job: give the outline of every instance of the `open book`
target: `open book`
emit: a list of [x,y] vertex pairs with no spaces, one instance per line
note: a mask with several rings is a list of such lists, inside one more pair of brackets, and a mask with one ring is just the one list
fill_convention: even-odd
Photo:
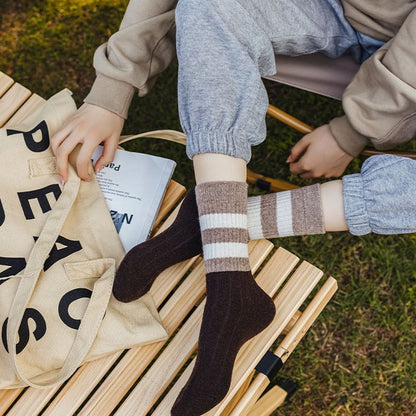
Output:
[[[131,152],[117,149],[113,162],[104,167],[97,175],[97,180],[103,193],[119,236],[126,252],[135,245],[144,241],[148,238],[176,164],[173,160],[141,153]],[[102,146],[98,146],[95,150],[92,157],[93,163],[98,159],[102,152]]]

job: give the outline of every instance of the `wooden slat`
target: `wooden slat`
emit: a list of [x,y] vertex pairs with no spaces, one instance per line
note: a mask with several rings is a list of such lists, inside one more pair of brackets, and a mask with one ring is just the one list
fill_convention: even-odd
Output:
[[19,125],[22,122],[29,116],[32,114],[40,107],[45,103],[44,99],[36,94],[32,94],[27,100],[5,124],[5,126],[10,127]]
[[200,321],[204,310],[205,302],[203,302],[191,316],[186,323],[165,349],[162,354],[145,375],[138,385],[121,408],[116,414],[120,416],[133,414],[143,416],[147,414],[163,392],[171,383],[177,373],[182,367],[193,353],[196,347],[200,328]]
[[23,104],[26,100],[30,97],[31,93],[28,89],[24,87],[19,84],[15,83],[7,91],[0,99],[0,127],[4,125]]
[[173,405],[180,393],[183,388],[189,379],[193,370],[196,361],[192,359],[192,362],[188,365],[174,385],[169,391],[168,393],[159,404],[155,410],[152,414],[152,416],[162,416],[169,415],[171,411]]
[[246,415],[250,414],[251,409],[255,406],[258,400],[261,395],[266,389],[270,384],[270,380],[266,377],[259,373],[254,379],[244,395],[239,402],[235,407],[229,416],[239,415],[238,416]]
[[259,400],[248,414],[250,416],[269,416],[277,409],[282,405],[285,400],[287,396],[287,392],[279,386],[275,385],[263,396]]
[[156,229],[162,221],[168,214],[173,208],[185,192],[186,191],[185,187],[176,182],[171,180],[169,185],[164,196],[163,201],[158,214],[155,221],[153,228]]
[[24,389],[20,388],[21,389],[4,390],[0,390],[0,415],[4,415],[7,410],[19,396],[21,394]]
[[[87,404],[80,413],[80,415],[105,415],[110,413],[117,405],[137,379],[165,344],[165,342],[161,342],[136,349],[129,350],[113,371],[107,377],[101,386],[90,399]],[[177,297],[187,297],[186,296],[191,293],[185,289],[180,296],[180,292],[179,288],[175,293],[176,297],[173,301],[168,302],[162,309],[160,313],[165,326],[169,333],[173,333],[181,323],[188,309],[182,307],[183,301],[179,303]],[[191,288],[194,281],[197,287],[202,285],[203,275],[201,275],[202,263],[191,273],[186,281]]]
[[38,415],[47,404],[54,395],[59,389],[59,387],[55,387],[53,388],[39,390],[41,389],[28,388],[25,392],[7,414],[7,416],[16,416],[29,415],[33,416]]
[[228,405],[224,410],[222,416],[229,416],[232,410],[238,403],[244,395],[249,387],[255,372],[254,370],[242,385],[238,392],[235,395]]
[[281,247],[280,246],[264,266],[258,279],[256,279],[258,283],[271,297],[275,296],[277,292],[299,261],[299,258],[292,253]]
[[4,73],[0,71],[0,97],[13,85],[14,81],[13,79]]
[[328,303],[337,290],[337,282],[333,277],[329,277],[319,291],[310,302],[296,322],[294,326],[281,342],[278,348],[275,352],[282,360],[284,364],[290,355]]

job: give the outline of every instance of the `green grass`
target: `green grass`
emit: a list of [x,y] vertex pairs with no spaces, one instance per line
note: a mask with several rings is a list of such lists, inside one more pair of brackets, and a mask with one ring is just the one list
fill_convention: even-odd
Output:
[[[321,236],[297,237],[275,240],[276,246],[281,245],[299,256],[313,263],[338,280],[339,290],[318,321],[299,345],[281,372],[281,376],[290,377],[300,385],[298,391],[279,411],[279,415],[410,415],[416,413],[416,329],[416,263],[415,259],[416,235],[355,237],[345,233],[334,233]],[[31,1],[3,0],[0,24],[0,69],[43,97],[48,97],[65,87],[72,90],[77,104],[81,104],[94,78],[92,63],[93,51],[118,27],[127,0],[47,0]],[[176,99],[177,65],[173,65],[160,76],[153,91],[143,99],[134,99],[125,128],[127,134],[162,128],[180,129]],[[268,139],[253,150],[253,157],[249,167],[266,175],[290,180],[302,186],[309,183],[291,175],[284,161],[291,146],[302,136],[268,117]],[[273,104],[314,126],[320,125],[343,112],[340,103],[305,92],[267,82],[266,86]],[[175,159],[178,163],[174,178],[188,187],[194,183],[191,163],[180,145],[149,140],[128,145],[131,150],[146,151]],[[348,167],[347,173],[358,172],[362,161],[358,159]],[[261,192],[250,187],[251,194]]]

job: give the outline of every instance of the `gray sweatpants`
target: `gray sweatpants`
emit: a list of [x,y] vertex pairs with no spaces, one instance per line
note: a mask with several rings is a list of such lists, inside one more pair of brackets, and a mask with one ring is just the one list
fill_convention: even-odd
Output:
[[177,47],[179,66],[178,95],[180,116],[183,129],[187,136],[187,153],[190,158],[199,153],[222,153],[249,161],[251,156],[251,146],[261,143],[266,137],[265,118],[268,102],[267,94],[260,77],[276,73],[274,53],[292,55],[307,54],[320,51],[331,57],[337,57],[349,51],[359,63],[374,52],[382,43],[360,33],[353,29],[343,16],[343,10],[339,0],[180,0],[176,9]]

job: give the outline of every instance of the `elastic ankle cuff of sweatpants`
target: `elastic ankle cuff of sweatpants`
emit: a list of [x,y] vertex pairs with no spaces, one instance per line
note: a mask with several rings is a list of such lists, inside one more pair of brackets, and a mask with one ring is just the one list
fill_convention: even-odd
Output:
[[206,153],[217,153],[243,159],[248,163],[251,158],[251,147],[249,140],[236,137],[235,133],[229,132],[201,131],[187,134],[187,154],[190,159],[192,159],[194,155]]
[[359,236],[371,233],[371,229],[369,221],[369,218],[365,203],[363,182],[361,174],[354,174],[350,175],[343,176],[343,199],[345,219],[351,234]]

